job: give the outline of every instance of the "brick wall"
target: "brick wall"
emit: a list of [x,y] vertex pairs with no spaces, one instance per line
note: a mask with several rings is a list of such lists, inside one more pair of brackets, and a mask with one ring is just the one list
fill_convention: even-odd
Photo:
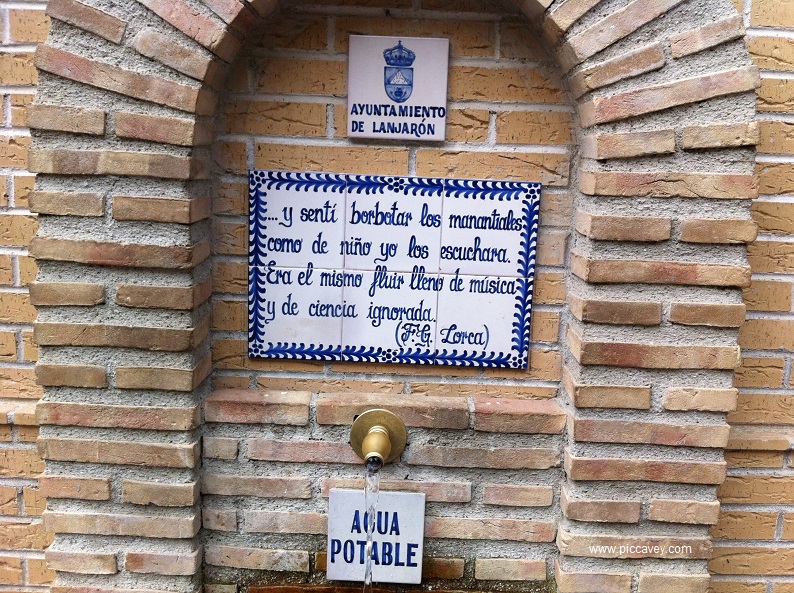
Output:
[[[747,103],[718,95],[747,89],[748,79],[714,76],[698,88],[678,84],[643,94],[642,87],[706,72],[711,58],[737,51],[735,22],[722,2],[656,2],[602,3],[573,0],[554,3],[543,28],[549,40],[566,39],[558,60],[575,74],[568,81],[585,127],[604,122],[580,144],[590,173],[572,174],[584,196],[575,203],[563,185],[544,194],[542,221],[546,243],[533,336],[532,367],[526,376],[423,375],[363,366],[250,363],[244,355],[244,202],[239,191],[245,166],[356,171],[362,162],[385,172],[510,178],[501,152],[529,154],[528,169],[559,177],[566,129],[534,112],[566,113],[553,68],[540,62],[541,77],[489,80],[491,55],[533,63],[542,55],[537,36],[503,18],[506,3],[483,14],[483,2],[388,2],[391,9],[422,7],[445,17],[412,26],[411,33],[451,35],[458,50],[451,151],[358,149],[354,159],[336,131],[344,98],[341,35],[345,30],[389,34],[392,19],[363,19],[355,8],[309,10],[289,26],[270,26],[235,65],[220,117],[215,154],[222,181],[212,188],[205,182],[207,134],[218,82],[269,1],[182,3],[50,0],[54,35],[38,59],[44,97],[30,114],[38,145],[29,167],[40,174],[32,200],[43,225],[33,251],[43,269],[33,296],[42,323],[36,331],[43,359],[36,373],[49,399],[37,416],[45,426],[39,449],[47,460],[48,527],[59,534],[46,558],[61,574],[59,592],[131,589],[194,590],[202,553],[198,542],[196,417],[210,363],[206,316],[213,309],[214,389],[255,387],[293,390],[284,401],[269,401],[220,390],[207,401],[206,560],[215,581],[237,579],[229,563],[272,567],[271,577],[322,567],[321,543],[323,496],[331,481],[314,478],[309,505],[302,476],[283,484],[262,480],[252,467],[284,469],[304,452],[303,438],[344,443],[346,427],[341,416],[369,404],[374,379],[388,402],[401,407],[420,443],[441,441],[418,449],[414,470],[442,519],[471,504],[482,515],[499,515],[497,553],[521,557],[518,533],[537,540],[525,562],[475,562],[484,545],[464,541],[482,530],[476,523],[432,522],[439,560],[428,567],[442,582],[485,585],[491,576],[542,579],[538,556],[553,548],[543,533],[559,501],[566,519],[557,542],[568,560],[556,570],[561,592],[595,586],[611,591],[702,591],[704,561],[588,559],[587,544],[641,539],[702,544],[713,514],[712,489],[680,482],[719,480],[714,454],[725,440],[722,431],[689,430],[682,449],[660,467],[653,462],[683,435],[656,432],[683,410],[702,410],[696,421],[720,427],[733,359],[716,332],[732,335],[740,303],[727,295],[717,308],[698,307],[711,285],[745,283],[740,244],[755,235],[741,207],[723,210],[728,226],[700,220],[692,205],[749,196],[745,177],[720,177],[724,165],[745,172],[753,131],[743,123],[732,129],[671,128],[710,121],[709,106],[726,107],[740,123]],[[729,447],[730,476],[719,491],[725,506],[715,529],[714,593],[787,593],[789,584],[766,585],[791,574],[786,513],[791,346],[780,328],[792,306],[785,206],[791,178],[787,147],[789,3],[756,0],[742,7],[750,49],[762,69],[760,165],[761,195],[753,210],[762,234],[749,250],[754,282],[744,293],[750,319],[740,335],[746,354],[737,375],[739,407],[730,420],[764,430],[735,429]],[[31,51],[47,27],[40,2],[1,2],[4,112],[3,192],[0,258],[6,258],[0,335],[14,335],[0,368],[9,440],[0,443],[3,496],[0,583],[38,587],[50,581],[41,550],[48,538],[40,525],[32,406],[41,391],[33,384],[30,309],[24,287],[36,273],[26,248],[37,224],[25,205],[32,175],[25,171],[24,105],[30,102],[36,80]],[[572,422],[565,461],[566,493],[548,482],[556,470],[533,470],[519,493],[487,487],[513,474],[505,459],[481,458],[488,446],[527,448],[526,462],[537,464],[556,446],[557,410],[538,408],[555,390],[563,360]],[[465,425],[477,426],[473,450],[479,469],[444,468],[435,457]],[[248,492],[287,487],[300,513],[284,517]],[[326,88],[321,92],[284,73],[286,63],[317,63]],[[649,479],[662,484],[612,499],[617,479]],[[567,284],[574,331],[561,346],[556,343]],[[465,399],[483,394],[515,400],[495,415]],[[572,217],[578,234],[568,273],[560,260]],[[213,194],[214,257],[208,266],[208,196]],[[289,541],[305,553],[291,557],[261,552]],[[621,295],[600,283],[624,280],[629,273],[638,285]],[[717,168],[713,177],[680,175],[693,163]],[[621,248],[656,245],[663,247],[647,260]],[[616,321],[638,326],[625,342],[610,327]],[[657,161],[677,174],[633,175]],[[328,465],[316,457],[300,471],[325,475]],[[638,217],[607,210],[628,197]],[[660,280],[670,295],[659,302],[646,289]],[[467,13],[468,26],[447,29],[458,9]],[[524,108],[527,88],[539,91],[538,108]],[[355,465],[340,464],[339,484],[357,474]],[[266,428],[245,426],[238,415],[257,415]],[[615,430],[608,415],[634,408]],[[532,20],[547,3],[524,2]],[[263,126],[247,137],[232,123]],[[324,451],[334,461],[350,452],[344,447]],[[609,367],[629,356],[635,370]],[[683,250],[664,248],[673,231]],[[610,30],[600,31],[596,20],[612,17]],[[552,148],[537,145],[554,128]],[[675,371],[685,360],[702,370]],[[663,40],[635,52],[651,35]],[[607,432],[615,445],[593,443]],[[514,431],[530,417],[533,430]],[[676,65],[701,63],[692,73]],[[703,320],[720,330],[697,330]],[[709,96],[714,102],[682,108]],[[372,0],[366,14],[381,14]],[[623,107],[609,100],[619,91]]]
[[794,321],[792,314],[792,283],[794,243],[794,148],[794,19],[794,3],[748,0],[742,7],[747,28],[747,45],[762,77],[757,104],[760,133],[757,162],[761,196],[752,205],[753,220],[759,224],[759,237],[749,248],[749,259],[753,272],[752,285],[743,292],[748,316],[740,334],[744,362],[734,378],[739,391],[737,408],[727,416],[732,428],[726,456],[729,467],[727,481],[717,490],[722,504],[719,521],[711,532],[716,539],[714,557],[708,566],[715,575],[712,585],[714,593],[786,593],[794,590],[790,580],[794,573],[790,547],[794,514],[794,474],[791,451],[794,440],[794,380],[792,376]]
[[29,199],[35,177],[26,170],[30,135],[25,127],[25,109],[34,97],[37,80],[33,57],[36,44],[45,40],[50,22],[44,12],[45,2],[0,2],[0,22],[2,41],[0,48],[0,81],[3,127],[0,137],[0,581],[3,585],[28,587],[32,591],[42,589],[53,579],[54,573],[47,569],[43,550],[53,539],[45,532],[41,517],[45,502],[38,489],[37,478],[45,466],[36,449],[38,427],[35,418],[35,405],[42,392],[35,380],[34,368],[38,353],[33,338],[33,324],[36,314],[29,297],[27,286],[35,277],[36,265],[28,253],[28,247],[37,229],[37,217],[29,211]]

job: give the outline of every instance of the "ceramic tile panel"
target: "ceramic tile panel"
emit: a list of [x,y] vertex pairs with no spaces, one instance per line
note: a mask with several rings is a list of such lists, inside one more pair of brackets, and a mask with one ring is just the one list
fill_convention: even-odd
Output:
[[302,267],[312,262],[326,268],[342,268],[344,263],[341,247],[346,176],[322,173],[297,173],[274,171],[252,171],[249,175],[249,265],[256,266],[274,265],[280,267]]
[[522,368],[527,365],[540,191],[538,183],[406,177],[251,171],[250,180],[249,356],[259,357]]
[[347,247],[344,265],[346,269],[374,270],[376,266],[386,266],[389,270],[407,272],[418,266],[433,272],[438,271],[439,258],[441,213],[444,188],[443,180],[429,178],[350,175],[347,179],[347,192],[345,212],[345,239]]

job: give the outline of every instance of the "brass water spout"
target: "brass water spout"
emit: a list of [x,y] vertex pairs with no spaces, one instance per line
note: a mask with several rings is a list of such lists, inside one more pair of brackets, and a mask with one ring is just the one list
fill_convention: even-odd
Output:
[[357,455],[368,464],[372,460],[377,460],[380,465],[390,462],[398,458],[402,452],[407,442],[407,433],[405,425],[400,418],[390,411],[383,409],[373,409],[365,412],[356,417],[351,427],[350,438],[350,443]]

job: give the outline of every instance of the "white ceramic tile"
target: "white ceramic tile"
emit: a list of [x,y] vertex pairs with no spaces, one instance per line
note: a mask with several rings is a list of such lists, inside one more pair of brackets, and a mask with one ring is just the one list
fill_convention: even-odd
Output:
[[529,339],[529,309],[531,305],[530,279],[511,276],[487,276],[452,275],[446,276],[443,290],[439,293],[438,316],[436,339],[436,365],[450,365],[525,368],[527,363],[527,351]]
[[533,222],[536,224],[540,190],[540,184],[500,181],[447,179],[445,185],[440,260],[440,272],[480,275],[526,276],[530,249],[529,245]]
[[249,178],[250,224],[249,229],[249,265],[258,266],[274,265],[280,267],[303,267],[311,262],[316,268],[337,269],[342,268],[344,261],[340,246],[343,230],[345,176],[321,173],[296,173],[273,171],[250,171]]
[[443,180],[430,178],[352,175],[347,177],[347,187],[345,211],[345,233],[346,249],[344,265],[346,269],[373,270],[378,266],[385,266],[391,271],[411,272],[416,266],[431,272],[438,271]]
[[363,281],[359,287],[347,286],[344,290],[344,302],[354,307],[359,317],[345,317],[343,324],[343,358],[349,360],[433,364],[433,359],[439,278],[435,273],[426,275],[394,272],[381,269],[373,271],[361,271]]
[[302,268],[249,267],[249,356],[257,357],[326,360],[338,359],[340,354],[343,316],[350,311],[343,304],[343,288],[337,280],[340,270],[325,270],[307,266]]

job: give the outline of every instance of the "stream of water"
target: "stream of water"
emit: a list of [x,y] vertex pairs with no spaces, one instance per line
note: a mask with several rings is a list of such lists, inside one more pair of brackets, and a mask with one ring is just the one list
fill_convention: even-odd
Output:
[[371,457],[366,462],[365,500],[366,516],[365,514],[366,536],[365,561],[364,593],[370,593],[372,590],[372,557],[373,535],[377,518],[377,511],[380,483],[380,470],[382,466],[382,461],[375,457]]

